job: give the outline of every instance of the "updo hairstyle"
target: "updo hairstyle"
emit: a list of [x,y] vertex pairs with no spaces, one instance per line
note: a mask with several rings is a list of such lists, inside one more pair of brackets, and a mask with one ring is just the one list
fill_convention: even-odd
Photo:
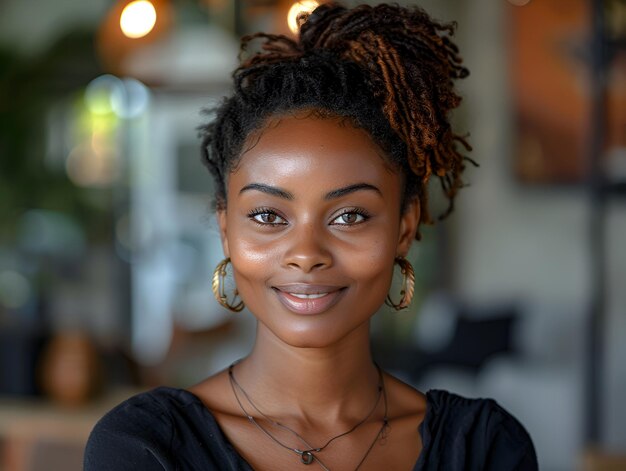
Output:
[[455,25],[438,23],[420,8],[383,4],[376,6],[363,5],[350,9],[335,3],[320,5],[310,15],[301,17],[300,36],[295,40],[283,35],[259,33],[242,38],[242,56],[253,41],[260,41],[260,50],[243,60],[234,73],[234,93],[213,110],[215,118],[201,128],[203,161],[215,178],[215,202],[218,210],[226,208],[226,178],[237,164],[251,135],[262,128],[269,119],[308,110],[317,117],[345,118],[354,126],[364,129],[385,153],[390,163],[404,175],[403,205],[417,197],[420,204],[422,223],[432,223],[428,201],[428,181],[436,175],[449,202],[447,209],[438,219],[443,219],[453,210],[455,196],[463,184],[461,177],[465,160],[473,161],[461,153],[459,145],[466,151],[472,150],[465,138],[452,132],[449,113],[462,102],[454,87],[453,80],[466,77],[468,73],[451,38]]

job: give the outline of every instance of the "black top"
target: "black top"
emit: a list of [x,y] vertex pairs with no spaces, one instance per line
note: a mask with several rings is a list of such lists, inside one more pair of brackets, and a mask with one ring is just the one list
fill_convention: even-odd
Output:
[[[131,398],[116,407],[99,421],[92,432],[86,448],[84,466],[85,471],[103,470],[110,471],[126,470],[139,471],[210,470],[251,471],[252,467],[240,456],[226,438],[212,414],[195,395],[185,390],[161,387]],[[532,471],[538,469],[535,452],[531,439],[521,424],[491,399],[468,399],[440,390],[427,392],[427,411],[419,430],[422,437],[423,449],[413,471],[432,470],[459,471],[463,470]]]

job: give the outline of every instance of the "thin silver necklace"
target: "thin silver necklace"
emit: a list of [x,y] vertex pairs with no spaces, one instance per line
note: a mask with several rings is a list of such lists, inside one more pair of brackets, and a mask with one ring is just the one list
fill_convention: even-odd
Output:
[[308,446],[310,450],[304,450],[319,452],[323,450],[335,440],[341,437],[351,433],[368,420],[377,408],[383,389],[383,379],[382,372],[376,364],[379,376],[378,393],[375,403],[366,416],[349,430],[331,438],[321,447],[312,447],[298,432],[279,422],[275,421],[260,410],[255,404],[247,393],[235,378],[233,367],[239,362],[234,362],[229,369],[229,375],[232,382],[241,392],[252,407],[264,418],[273,425],[286,430],[293,434],[304,443]]
[[[360,421],[347,431],[330,438],[322,447],[313,447],[297,432],[289,427],[279,422],[275,421],[265,414],[256,406],[247,393],[235,378],[233,369],[239,360],[230,365],[229,370],[229,379],[234,396],[239,406],[246,417],[251,423],[273,441],[282,447],[299,455],[302,463],[306,465],[316,462],[326,471],[331,471],[319,458],[315,453],[319,453],[332,443],[333,441],[354,431],[369,419],[377,407],[382,395],[384,403],[384,412],[383,423],[373,440],[355,469],[357,471],[363,463],[371,451],[374,445],[383,434],[388,425],[388,406],[383,374],[379,366],[375,364],[379,374],[378,396],[374,405],[365,418]],[[239,389],[251,406],[263,417],[274,426],[284,429],[292,433],[308,447],[308,449],[302,450],[285,445],[275,437],[251,416],[244,407],[235,388]]]
[[[377,407],[383,390],[383,378],[381,369],[376,365],[379,375],[378,395],[375,403],[369,412],[367,416],[356,424],[349,430],[329,439],[322,447],[314,447],[307,442],[298,432],[279,422],[275,421],[264,413],[257,407],[243,388],[237,381],[234,375],[233,368],[237,361],[229,369],[229,376],[231,380],[231,386],[234,383],[254,409],[263,417],[274,426],[284,429],[295,435],[295,436],[308,447],[306,450],[295,449],[300,453],[301,461],[305,464],[310,464],[315,460],[325,470],[329,470],[318,456],[314,454],[320,452],[333,442],[334,440],[353,432],[355,430],[369,419]],[[233,388],[234,395],[238,401],[240,406],[246,415],[248,416],[237,395]],[[254,422],[255,426],[259,427],[258,423]],[[267,431],[261,428],[267,435]],[[273,440],[276,437],[270,436]]]

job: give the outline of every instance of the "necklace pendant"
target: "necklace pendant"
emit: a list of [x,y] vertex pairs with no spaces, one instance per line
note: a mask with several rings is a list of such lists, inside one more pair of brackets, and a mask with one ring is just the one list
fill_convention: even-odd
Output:
[[303,451],[301,454],[301,460],[303,464],[307,465],[311,464],[314,460],[314,456],[312,452],[308,451]]

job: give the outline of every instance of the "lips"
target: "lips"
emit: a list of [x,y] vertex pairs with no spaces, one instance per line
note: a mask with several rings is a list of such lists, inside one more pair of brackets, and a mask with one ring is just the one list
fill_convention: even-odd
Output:
[[341,298],[345,291],[344,287],[324,285],[302,284],[292,284],[272,287],[276,293],[279,300],[285,307],[296,314],[311,315],[323,313],[336,304]]

